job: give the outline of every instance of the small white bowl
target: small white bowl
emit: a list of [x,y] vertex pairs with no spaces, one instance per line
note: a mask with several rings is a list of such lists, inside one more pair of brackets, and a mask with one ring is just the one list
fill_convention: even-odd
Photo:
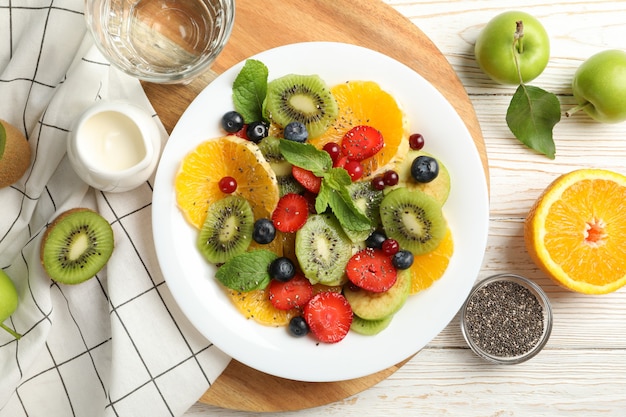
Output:
[[87,109],[76,121],[68,136],[67,149],[68,157],[74,170],[86,183],[95,188],[106,192],[123,192],[131,190],[148,180],[157,165],[161,149],[160,135],[156,123],[149,114],[136,105],[122,101],[101,101]]

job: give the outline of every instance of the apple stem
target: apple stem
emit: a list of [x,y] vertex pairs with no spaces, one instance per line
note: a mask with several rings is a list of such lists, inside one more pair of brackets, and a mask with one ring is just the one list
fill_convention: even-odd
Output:
[[520,21],[516,21],[516,29],[514,37],[514,44],[516,44],[518,53],[522,54],[524,50],[523,40],[524,34],[524,30],[523,21],[519,20]]
[[566,111],[565,114],[566,117],[569,117],[591,104],[589,101],[586,101]]
[[21,335],[8,327],[2,323],[0,323],[0,328],[4,329],[5,330],[18,340],[21,338]]

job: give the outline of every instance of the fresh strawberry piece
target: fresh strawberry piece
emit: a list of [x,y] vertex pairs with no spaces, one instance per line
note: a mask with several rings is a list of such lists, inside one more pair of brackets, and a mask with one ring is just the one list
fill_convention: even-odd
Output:
[[272,220],[277,230],[286,233],[291,233],[300,229],[305,223],[309,213],[307,200],[301,195],[293,193],[287,193],[279,199],[278,203],[272,215]]
[[312,172],[303,168],[294,165],[292,168],[292,174],[295,179],[306,189],[316,194],[320,192],[319,191],[321,186],[322,178],[318,177]]
[[346,265],[346,275],[351,282],[359,287],[372,292],[382,292],[386,291],[393,286],[397,279],[397,271],[392,262],[392,258],[380,249],[366,248],[353,255]]
[[268,287],[269,299],[274,307],[281,310],[289,310],[295,308],[303,308],[313,296],[313,287],[309,280],[302,275],[298,274],[288,281],[284,282],[275,279],[271,280]]
[[238,131],[232,134],[235,136],[239,137],[243,139],[249,140],[248,136],[247,135],[247,129],[248,125],[246,124],[244,124],[242,128]]
[[353,313],[349,303],[341,293],[335,292],[323,292],[315,295],[304,307],[304,318],[315,338],[321,342],[326,343],[335,343],[340,341],[345,338],[350,329],[353,318]]
[[374,155],[382,149],[384,145],[384,141],[381,132],[370,126],[360,125],[354,127],[345,134],[341,142],[342,154],[348,157],[350,160],[361,161]]

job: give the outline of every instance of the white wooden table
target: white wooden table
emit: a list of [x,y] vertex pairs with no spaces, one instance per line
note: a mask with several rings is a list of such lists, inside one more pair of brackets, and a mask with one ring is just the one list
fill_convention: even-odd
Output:
[[[509,366],[490,365],[476,357],[467,347],[461,335],[458,318],[401,369],[378,385],[344,400],[314,409],[283,413],[282,417],[331,415],[344,416],[553,416],[626,416],[626,288],[608,295],[584,296],[557,287],[535,267],[525,251],[522,233],[523,220],[530,206],[546,185],[558,175],[582,167],[600,167],[626,173],[626,124],[604,125],[593,121],[582,113],[559,123],[554,131],[557,150],[556,160],[550,160],[522,147],[508,130],[505,121],[506,109],[515,88],[496,85],[480,72],[473,57],[473,44],[482,26],[498,13],[518,8],[536,16],[549,32],[551,43],[551,60],[545,72],[530,84],[539,86],[558,95],[564,111],[574,104],[570,84],[574,72],[584,59],[601,50],[612,48],[626,50],[626,1],[598,1],[536,0],[516,3],[505,0],[384,0],[417,25],[442,51],[459,75],[473,102],[483,131],[489,158],[491,207],[488,245],[479,279],[496,273],[511,272],[527,276],[540,285],[550,296],[554,312],[554,327],[549,342],[539,355],[524,364]],[[185,417],[218,416],[241,417],[253,414],[219,408],[199,403],[186,412]]]

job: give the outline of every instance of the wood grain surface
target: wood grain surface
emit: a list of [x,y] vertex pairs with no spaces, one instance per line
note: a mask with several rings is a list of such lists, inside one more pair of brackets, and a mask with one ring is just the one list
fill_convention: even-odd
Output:
[[[181,114],[201,90],[220,73],[252,55],[285,44],[310,41],[334,41],[360,45],[383,53],[409,66],[434,85],[455,108],[465,123],[482,158],[487,180],[489,180],[487,159],[482,134],[472,105],[458,77],[441,53],[418,27],[387,5],[376,0],[325,0],[321,1],[299,0],[264,2],[262,7],[252,0],[236,0],[236,21],[230,41],[210,70],[187,85],[161,85],[144,83],[144,88],[167,130],[171,132]],[[376,374],[348,381],[328,383],[309,383],[286,380],[261,373],[233,360],[225,371],[199,401],[229,409],[260,412],[298,410],[330,403],[348,397],[372,386],[394,373],[402,364],[391,367]]]

